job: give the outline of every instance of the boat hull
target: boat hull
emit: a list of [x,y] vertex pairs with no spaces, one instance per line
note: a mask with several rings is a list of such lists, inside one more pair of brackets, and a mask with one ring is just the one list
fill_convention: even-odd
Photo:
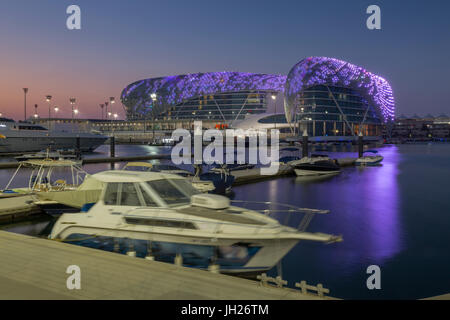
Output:
[[277,262],[295,246],[299,240],[295,239],[283,239],[275,242],[271,240],[225,240],[190,237],[144,232],[135,232],[128,230],[119,230],[92,228],[87,228],[79,226],[75,226],[62,232],[58,238],[68,243],[128,255],[131,251],[136,257],[145,258],[150,256],[155,261],[170,263],[174,263],[177,255],[182,257],[182,265],[188,267],[206,269],[212,264],[218,265],[221,273],[242,274],[253,274],[269,270],[275,266]]
[[296,169],[294,170],[297,176],[319,176],[332,175],[336,175],[340,173],[340,171],[339,170],[335,171],[322,171],[308,170]]
[[[8,137],[5,139],[0,139],[0,153],[38,152],[47,148],[60,149],[73,149],[76,145],[77,141],[77,137],[73,136],[62,137],[49,135],[37,136],[31,137]],[[92,135],[94,136],[80,136],[80,147],[81,151],[86,152],[93,151],[101,145],[107,140],[107,137]]]

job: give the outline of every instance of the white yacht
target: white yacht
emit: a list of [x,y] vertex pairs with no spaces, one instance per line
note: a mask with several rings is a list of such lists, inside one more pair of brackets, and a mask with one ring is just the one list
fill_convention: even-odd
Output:
[[335,175],[340,173],[341,171],[340,167],[336,160],[331,160],[328,156],[324,155],[312,155],[309,157],[305,157],[299,160],[290,162],[297,176],[314,176]]
[[[380,164],[383,160],[383,156],[376,154],[379,152],[376,150],[367,150],[365,151],[364,152],[363,157],[356,159],[355,164],[358,166],[375,166]],[[372,155],[367,155],[364,153],[369,153]]]
[[[63,214],[56,223],[49,237],[70,243],[170,263],[176,262],[185,266],[203,269],[214,266],[224,273],[243,274],[258,273],[269,270],[301,240],[307,240],[328,243],[342,241],[342,237],[327,234],[305,232],[310,220],[315,213],[327,213],[327,211],[297,208],[298,212],[306,213],[297,228],[283,225],[269,215],[268,210],[263,214],[257,211],[230,205],[230,200],[223,196],[208,194],[200,194],[184,177],[156,172],[143,172],[116,170],[93,174],[94,179],[104,182],[104,187],[98,202],[85,212],[70,214]],[[289,213],[294,214],[294,209],[290,206]]]
[[42,126],[26,122],[16,122],[10,119],[0,118],[0,153],[8,153],[37,152],[49,148],[54,150],[59,149],[74,149],[77,142],[77,138],[80,138],[80,151],[92,151],[104,143],[109,138],[99,134],[89,133],[83,133],[59,131],[50,130]]

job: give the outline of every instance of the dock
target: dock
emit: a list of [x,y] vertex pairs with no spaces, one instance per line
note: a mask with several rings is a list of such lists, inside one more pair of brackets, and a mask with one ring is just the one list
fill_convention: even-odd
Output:
[[[103,299],[110,300],[121,299],[152,300],[156,299],[165,300],[207,300],[211,299],[226,300],[325,300],[336,299],[326,296],[319,296],[313,293],[304,294],[301,290],[265,285],[260,282],[159,262],[64,243],[40,238],[0,231],[0,299]],[[81,271],[81,289],[69,290],[66,285],[67,280],[70,275],[65,272],[70,265],[78,265]]]
[[35,200],[32,195],[24,195],[20,196],[15,196],[8,198],[1,198],[0,219],[0,224],[10,223],[27,219],[31,216],[37,214],[41,213],[41,209],[37,206],[33,204]]
[[[172,155],[166,154],[160,155],[153,155],[131,156],[104,157],[86,158],[82,159],[82,165],[88,164],[103,163],[131,162],[134,161],[155,160],[170,159]],[[0,169],[6,169],[17,168],[20,163],[16,161],[12,162],[0,162]]]

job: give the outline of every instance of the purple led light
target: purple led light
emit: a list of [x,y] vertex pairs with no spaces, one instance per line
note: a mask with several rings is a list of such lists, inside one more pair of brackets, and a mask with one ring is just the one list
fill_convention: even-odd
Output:
[[[387,122],[394,119],[395,104],[392,89],[386,80],[362,68],[338,59],[323,57],[311,57],[301,61],[293,67],[287,76],[233,72],[221,72],[201,73],[155,78],[137,81],[123,90],[121,97],[124,104],[128,109],[130,113],[147,113],[156,106],[158,112],[164,112],[168,108],[179,104],[189,99],[205,95],[253,90],[285,92],[285,109],[288,120],[291,120],[295,110],[295,99],[299,92],[314,85],[327,85],[347,87],[357,91],[366,98],[369,104],[375,107],[377,113]],[[155,92],[157,96],[155,103],[151,97]]]
[[327,85],[347,87],[357,91],[367,99],[370,104],[374,106],[386,122],[394,120],[395,104],[392,88],[386,80],[362,68],[344,61],[332,58],[322,57],[310,57],[301,61],[291,69],[286,80],[285,93],[285,108],[287,117],[290,122],[296,110],[295,100],[299,92],[309,87],[317,85]]
[[[210,95],[218,93],[235,92],[250,90],[262,90],[283,92],[287,76],[231,72],[213,72],[211,73],[202,73],[173,76],[143,80],[134,83],[128,86],[122,93],[122,101],[127,107],[142,108],[151,108],[151,101],[150,96],[153,92],[157,94],[157,105],[158,111],[162,111],[169,106],[177,105],[188,99],[204,95]],[[127,103],[129,98],[134,99],[131,104]]]

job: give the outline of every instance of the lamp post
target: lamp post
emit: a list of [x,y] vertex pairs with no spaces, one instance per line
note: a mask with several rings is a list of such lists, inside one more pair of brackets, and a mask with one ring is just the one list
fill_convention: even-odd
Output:
[[150,96],[152,100],[152,135],[153,145],[155,142],[155,104],[157,100],[157,95],[156,93],[152,93]]
[[35,104],[34,109],[35,107],[35,111],[34,118],[38,119],[36,118],[38,118],[37,107],[38,109],[38,104]]
[[58,106],[54,106],[54,110],[55,114],[56,115],[59,110],[59,107]]
[[[110,97],[109,99],[110,105],[110,112],[112,116],[113,114],[113,104],[115,103],[115,99],[114,97]],[[113,129],[113,117],[111,117],[111,131],[115,131]],[[115,118],[115,113],[114,116]]]
[[275,107],[275,130],[277,127],[277,103],[276,105],[277,93],[275,92],[274,91],[271,95],[272,100],[274,101]]
[[24,94],[24,121],[26,121],[26,109],[27,111],[26,102],[26,97],[28,92],[28,88],[23,88]]
[[106,119],[104,120],[108,120],[110,116],[111,113],[108,111],[108,108],[109,102],[106,102],[104,103],[105,107],[105,117]]
[[74,98],[70,98],[69,100],[71,105],[72,113],[72,132],[74,132],[74,106],[76,102],[76,99]]
[[46,101],[48,104],[48,126],[50,129],[50,125],[51,111],[51,106],[50,104],[52,97],[51,95],[47,95],[46,97]]
[[103,118],[103,114],[104,104],[100,104],[101,112],[101,120],[105,119]]

